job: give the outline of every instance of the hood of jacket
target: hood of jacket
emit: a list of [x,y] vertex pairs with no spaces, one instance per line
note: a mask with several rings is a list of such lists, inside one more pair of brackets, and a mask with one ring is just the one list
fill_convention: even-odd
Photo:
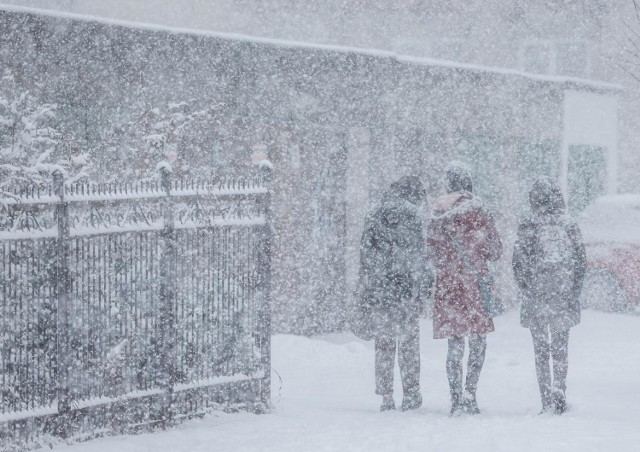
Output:
[[423,201],[426,196],[426,191],[420,179],[415,176],[404,176],[391,184],[389,188],[383,195],[383,203],[405,201],[417,206]]
[[549,177],[540,177],[535,182],[529,194],[529,198],[531,209],[534,214],[563,214],[565,211],[565,203],[559,183],[555,180]]
[[462,191],[460,192],[451,193],[441,196],[436,200],[432,215],[432,219],[445,219],[447,218],[465,214],[470,211],[475,209],[479,209],[484,206],[481,198],[467,191]]

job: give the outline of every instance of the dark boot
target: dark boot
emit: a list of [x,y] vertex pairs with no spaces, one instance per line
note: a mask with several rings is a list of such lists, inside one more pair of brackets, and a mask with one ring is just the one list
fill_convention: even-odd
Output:
[[566,399],[564,391],[556,389],[553,393],[553,401],[555,410],[554,411],[556,415],[560,415],[566,412],[567,408]]
[[542,401],[542,409],[540,415],[555,413],[555,404],[550,391],[547,390],[543,392],[541,397]]
[[462,360],[464,353],[464,348],[465,342],[464,338],[453,338],[448,340],[448,352],[446,366],[447,375],[449,383],[449,389],[451,396],[452,404],[450,416],[459,416],[463,413],[462,394],[463,373]]
[[380,407],[380,411],[383,412],[393,410],[395,410],[395,403],[392,396],[390,395],[385,395],[384,397],[383,395],[383,400],[381,405]]
[[451,395],[452,400],[452,404],[450,412],[450,416],[453,417],[457,417],[461,416],[464,412],[464,408],[463,404],[462,395],[457,393]]
[[462,398],[463,411],[467,414],[474,415],[481,414],[477,404],[475,392],[464,391]]
[[402,411],[414,410],[420,408],[422,405],[422,398],[420,392],[417,391],[410,394],[404,395],[401,407]]
[[465,390],[463,394],[463,402],[465,413],[472,415],[480,414],[476,399],[476,390],[484,363],[487,345],[486,336],[480,335],[469,336],[469,356],[465,386]]

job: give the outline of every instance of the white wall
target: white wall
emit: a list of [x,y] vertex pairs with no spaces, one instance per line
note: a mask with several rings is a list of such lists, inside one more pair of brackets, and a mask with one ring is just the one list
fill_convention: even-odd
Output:
[[565,193],[568,193],[567,186],[569,147],[573,145],[585,145],[603,147],[607,149],[607,185],[606,190],[609,195],[617,192],[618,158],[618,100],[616,96],[596,94],[569,90],[565,92],[564,105],[564,120],[563,141],[561,153],[562,168],[561,173],[561,179]]
[[352,128],[350,132],[347,144],[346,187],[346,249],[345,253],[346,265],[346,283],[349,294],[353,293],[357,283],[359,264],[359,247],[361,235],[364,227],[364,220],[369,208],[369,156],[371,152],[370,139],[370,132],[364,128]]

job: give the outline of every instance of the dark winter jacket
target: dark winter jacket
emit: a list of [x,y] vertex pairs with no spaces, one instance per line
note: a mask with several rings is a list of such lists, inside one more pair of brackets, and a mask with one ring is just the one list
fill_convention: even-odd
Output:
[[423,224],[419,214],[418,205],[424,196],[422,185],[417,178],[405,177],[394,183],[384,195],[382,200],[367,216],[361,242],[361,280],[362,302],[370,307],[385,311],[402,311],[406,313],[420,314],[422,308],[421,294],[429,290],[433,277],[427,263],[424,237]]
[[[494,330],[493,322],[484,312],[477,276],[485,276],[489,273],[488,262],[497,260],[502,255],[502,242],[490,212],[485,208],[481,199],[468,191],[448,193],[438,199],[427,229],[428,255],[433,262],[437,274],[433,316],[434,338],[450,338],[466,336],[474,334],[485,334]],[[469,269],[467,263],[474,268]]]
[[565,205],[559,185],[550,178],[540,178],[535,183],[530,193],[530,200],[532,215],[519,225],[517,238],[514,249],[512,264],[515,278],[520,291],[521,305],[521,325],[528,328],[539,325],[549,324],[556,330],[568,329],[580,322],[580,303],[579,298],[586,269],[586,254],[579,226],[565,214]]

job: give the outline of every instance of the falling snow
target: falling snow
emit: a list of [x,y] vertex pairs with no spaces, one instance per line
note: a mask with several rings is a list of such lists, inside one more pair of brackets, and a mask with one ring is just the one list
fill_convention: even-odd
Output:
[[640,312],[640,56],[640,3],[635,0],[476,0],[326,1],[276,0],[0,0],[0,450],[207,450],[350,450],[636,450],[640,409],[637,326]]

